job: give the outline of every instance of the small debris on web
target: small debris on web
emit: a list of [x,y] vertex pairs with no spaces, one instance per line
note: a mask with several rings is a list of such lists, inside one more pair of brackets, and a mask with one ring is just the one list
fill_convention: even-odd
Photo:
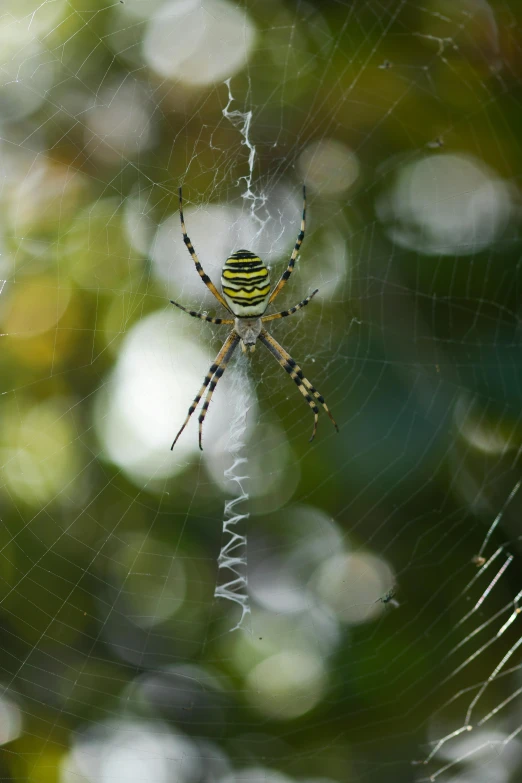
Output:
[[391,606],[398,607],[400,604],[395,598],[398,589],[397,586],[394,586],[390,589],[382,596],[373,603],[389,604]]
[[438,136],[432,141],[428,142],[427,147],[431,149],[439,149],[443,147],[444,147],[444,141],[442,137],[443,136]]

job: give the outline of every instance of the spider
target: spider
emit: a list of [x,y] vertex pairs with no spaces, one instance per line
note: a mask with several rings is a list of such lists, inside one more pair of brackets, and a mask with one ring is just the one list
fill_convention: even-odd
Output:
[[244,249],[236,251],[225,262],[221,275],[222,295],[217,289],[202,268],[190,239],[186,232],[183,213],[182,188],[179,188],[179,210],[183,239],[201,278],[214,296],[234,318],[212,318],[202,313],[193,311],[172,300],[171,303],[191,316],[216,325],[233,325],[232,329],[206,375],[202,386],[189,408],[187,416],[171,446],[172,450],[208,387],[199,418],[199,446],[202,451],[202,427],[214,391],[239,343],[243,352],[254,351],[257,339],[266,347],[295,383],[315,415],[311,442],[315,437],[319,412],[315,400],[319,401],[338,432],[339,428],[328,408],[323,397],[304,376],[300,367],[289,354],[264,328],[263,323],[289,316],[306,306],[317,293],[318,288],[291,309],[264,316],[265,311],[284,287],[292,272],[305,234],[306,204],[306,189],[303,185],[303,209],[300,231],[286,269],[270,294],[270,272],[261,259],[253,253]]
[[397,586],[394,586],[388,590],[385,594],[378,599],[374,603],[390,604],[391,606],[398,607],[400,604],[395,598],[397,591]]

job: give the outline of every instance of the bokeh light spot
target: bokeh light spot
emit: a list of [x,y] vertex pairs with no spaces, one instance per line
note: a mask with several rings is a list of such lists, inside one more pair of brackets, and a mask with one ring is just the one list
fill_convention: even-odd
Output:
[[144,40],[143,47],[145,59],[160,76],[171,79],[176,78],[188,85],[199,86],[223,80],[232,76],[246,64],[255,40],[255,29],[249,17],[240,7],[224,0],[177,0],[167,2],[159,8],[150,21]]
[[0,696],[0,745],[6,744],[18,738],[22,730],[22,715],[18,706],[12,701],[4,696]]
[[358,177],[359,173],[359,163],[355,154],[343,143],[331,138],[326,138],[309,144],[303,151],[299,158],[299,168],[301,176],[310,190],[319,192],[323,195],[337,195],[345,192],[351,187]]
[[313,580],[318,594],[342,622],[349,624],[356,624],[370,621],[383,610],[384,604],[378,599],[392,588],[395,582],[391,569],[383,559],[369,553],[339,553],[329,558],[318,568]]
[[321,659],[310,653],[288,650],[267,658],[254,667],[247,677],[250,701],[262,712],[280,720],[289,720],[297,718],[307,713],[320,701],[325,685],[325,674]]
[[72,482],[78,477],[81,464],[75,441],[76,432],[71,426],[70,420],[64,415],[66,410],[62,400],[53,399],[34,405],[23,404],[21,400],[4,402],[2,416],[4,423],[2,433],[2,447],[0,451],[0,461],[5,487],[26,503],[31,504],[47,503],[52,500],[67,503],[67,494],[62,495],[64,488],[71,490]]
[[[156,312],[142,319],[130,331],[122,342],[118,361],[107,384],[98,394],[95,417],[97,430],[108,457],[121,467],[139,483],[155,478],[171,476],[184,469],[187,456],[199,452],[197,430],[197,414],[193,416],[172,453],[170,446],[186,415],[189,406],[200,387],[218,347],[211,349],[212,357],[204,350],[204,343],[198,344],[197,337],[187,338],[184,328],[187,316],[172,309],[164,312]],[[227,388],[230,376],[224,375],[212,399],[204,430],[204,443],[214,441],[229,430],[233,410],[227,403]]]
[[512,189],[482,162],[468,155],[454,154],[437,154],[427,156],[417,162],[401,167],[391,188],[377,200],[377,211],[380,218],[387,226],[390,238],[398,244],[425,254],[458,255],[471,255],[485,249],[501,234],[512,212]]

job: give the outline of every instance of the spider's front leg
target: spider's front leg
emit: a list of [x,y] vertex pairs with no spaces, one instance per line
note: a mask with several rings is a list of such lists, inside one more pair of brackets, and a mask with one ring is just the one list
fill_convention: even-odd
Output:
[[207,413],[212,397],[214,391],[220,379],[224,373],[232,355],[239,341],[239,336],[234,334],[233,338],[222,359],[216,370],[213,378],[210,383],[204,403],[198,420],[199,424],[199,448],[203,451],[202,442],[202,433],[203,423]]
[[202,280],[219,302],[224,306],[226,310],[230,312],[230,309],[222,295],[218,291],[208,275],[204,271],[199,260],[191,241],[186,231],[183,212],[182,189],[180,186],[179,191],[179,211],[183,240],[195,264],[196,269]]
[[286,283],[291,275],[294,268],[298,253],[305,235],[306,219],[306,188],[303,184],[303,210],[300,230],[286,270],[283,273],[279,281],[270,295],[268,303],[269,304],[274,300]]

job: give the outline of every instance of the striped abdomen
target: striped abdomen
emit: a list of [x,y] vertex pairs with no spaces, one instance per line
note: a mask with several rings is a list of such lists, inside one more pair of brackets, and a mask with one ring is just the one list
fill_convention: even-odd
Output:
[[222,290],[225,299],[233,314],[237,317],[257,317],[263,314],[267,307],[270,290],[270,278],[268,269],[258,256],[246,250],[239,250],[230,256],[224,264],[221,277]]

